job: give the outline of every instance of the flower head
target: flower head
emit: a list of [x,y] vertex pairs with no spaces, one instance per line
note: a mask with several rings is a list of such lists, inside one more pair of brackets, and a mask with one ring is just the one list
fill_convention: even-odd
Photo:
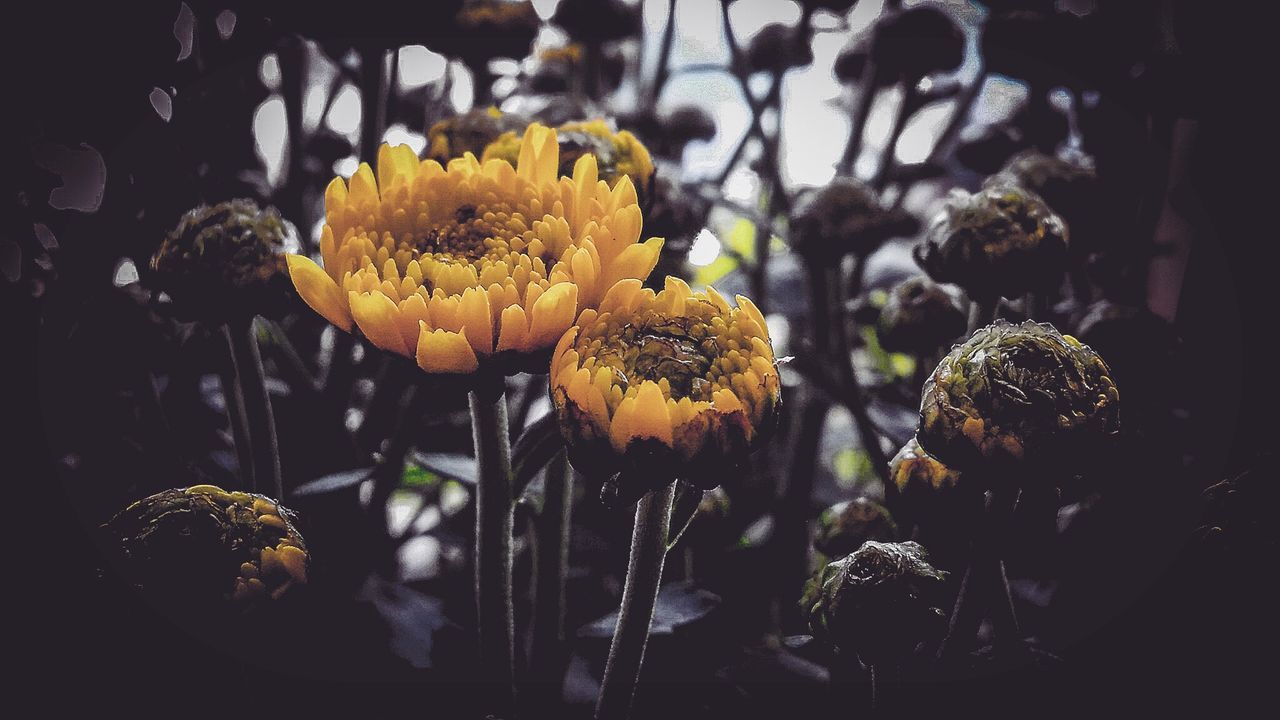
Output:
[[[596,156],[599,178],[613,188],[624,177],[630,178],[642,202],[647,198],[655,169],[649,150],[630,132],[625,130],[615,132],[605,120],[599,119],[569,122],[557,126],[556,135],[560,145],[560,172],[566,175],[582,155],[590,154]],[[503,159],[514,165],[521,155],[524,137],[512,131],[502,134],[485,148],[482,157],[483,163],[493,159]]]
[[729,468],[743,464],[751,451],[771,434],[780,398],[780,379],[763,317],[751,301],[738,295],[738,307],[732,307],[712,288],[694,294],[683,281],[669,276],[664,289],[656,294],[634,279],[615,284],[597,310],[585,310],[554,351],[550,372],[552,400],[575,467],[589,476],[605,477],[625,468],[639,471],[627,474],[661,484],[677,477],[704,489],[717,486]]
[[907,9],[892,9],[882,14],[871,30],[857,37],[839,53],[835,67],[836,77],[844,82],[859,82],[868,64],[873,63],[875,76],[870,79],[876,88],[904,81],[912,86],[921,78],[934,72],[948,72],[958,67],[964,59],[965,41],[964,34],[949,14],[938,5],[923,4]]
[[1008,160],[996,176],[997,181],[1005,181],[1027,189],[1041,198],[1064,220],[1070,233],[1072,251],[1079,252],[1086,248],[1097,249],[1101,247],[1108,214],[1100,211],[1107,204],[1098,182],[1093,158],[1079,151],[1048,155],[1033,149],[1020,152]]
[[815,550],[830,558],[842,557],[858,549],[866,540],[891,541],[897,537],[897,526],[889,512],[883,505],[865,497],[859,497],[852,500],[838,503],[826,509],[819,517],[818,531],[813,543]]
[[989,469],[1031,462],[1039,469],[1063,471],[1082,465],[1096,446],[1118,432],[1118,394],[1106,363],[1091,348],[1047,325],[1029,321],[1016,325],[999,320],[975,333],[968,341],[952,349],[925,383],[920,410],[919,443],[924,450],[948,466],[966,473],[970,468]]
[[960,474],[927,453],[921,448],[917,438],[913,436],[895,455],[889,463],[891,478],[901,493],[905,493],[914,488],[942,489],[955,486],[958,482]]
[[289,268],[300,295],[315,310],[346,331],[355,323],[375,346],[415,359],[421,368],[430,373],[472,373],[483,363],[503,372],[543,371],[547,354],[583,309],[597,306],[617,280],[645,278],[657,262],[662,240],[654,238],[639,244],[642,217],[630,179],[624,178],[611,188],[598,178],[595,156],[579,157],[571,177],[558,177],[559,158],[556,132],[535,124],[527,128],[516,167],[498,159],[480,163],[469,153],[443,167],[433,160],[419,161],[407,146],[380,148],[377,176],[363,163],[348,183],[336,178],[326,192],[326,220],[320,241],[323,268],[301,255],[289,255]]
[[915,276],[900,283],[892,288],[878,318],[877,335],[882,347],[889,352],[903,352],[919,355],[931,355],[940,348],[944,348],[966,331],[967,319],[956,298],[950,291],[922,276]]
[[926,241],[916,248],[916,260],[935,281],[955,283],[975,298],[1014,297],[1028,291],[1039,290],[1058,282],[1064,269],[1067,249],[1067,227],[1040,197],[1025,189],[997,179],[973,195],[956,190],[930,227]]
[[463,157],[468,152],[479,157],[488,145],[505,132],[523,131],[528,125],[527,119],[517,114],[504,112],[495,107],[491,106],[486,108],[476,108],[464,113],[438,121],[428,129],[426,157],[446,166],[450,160]]
[[278,599],[295,585],[306,583],[308,558],[305,542],[295,527],[293,513],[265,496],[240,492],[228,492],[211,484],[166,490],[131,504],[102,527],[125,581],[171,610],[186,612],[229,606],[246,610],[261,602]]
[[285,252],[288,229],[275,207],[262,209],[252,200],[240,199],[209,206],[200,206],[184,214],[177,226],[163,241],[151,259],[152,283],[171,296],[179,313],[186,317],[217,322],[257,315],[279,315],[292,294],[285,272]]
[[889,238],[915,233],[919,226],[914,217],[904,211],[884,208],[876,194],[870,187],[852,178],[836,178],[826,186],[806,191],[798,200],[791,221],[791,240],[797,251],[806,256],[824,260],[836,259],[849,254],[867,255]]
[[842,653],[854,654],[867,665],[899,661],[911,654],[918,644],[945,626],[945,618],[940,610],[932,605],[931,596],[947,574],[930,566],[926,549],[914,542],[890,543],[867,541],[855,552],[828,564],[807,583],[800,605],[815,637],[833,645]]

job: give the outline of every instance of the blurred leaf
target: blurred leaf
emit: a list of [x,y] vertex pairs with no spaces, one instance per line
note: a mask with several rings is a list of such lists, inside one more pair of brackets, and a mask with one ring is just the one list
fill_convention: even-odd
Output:
[[414,461],[423,468],[441,477],[451,478],[472,486],[476,485],[478,481],[478,472],[475,458],[467,455],[452,453],[437,453],[415,452],[413,456]]
[[390,651],[416,669],[432,668],[432,652],[435,634],[451,625],[444,615],[442,601],[425,595],[401,585],[380,578],[375,574],[371,574],[359,594],[360,600],[370,603],[389,630]]
[[756,260],[755,249],[756,227],[751,221],[740,217],[725,236],[725,245],[748,261]]
[[738,267],[739,261],[735,256],[728,254],[722,254],[709,264],[697,267],[694,277],[694,283],[703,286],[715,283]]
[[401,479],[401,485],[405,487],[416,488],[428,488],[433,487],[440,482],[440,476],[433,472],[425,468],[412,463],[406,464]]
[[[671,635],[707,617],[720,606],[721,600],[719,596],[709,591],[695,587],[690,581],[682,581],[664,585],[659,592],[649,636]],[[611,638],[617,623],[618,612],[614,611],[582,627],[579,631],[579,637],[598,638]]]
[[865,450],[858,448],[847,448],[837,452],[832,460],[832,466],[837,480],[842,488],[850,489],[863,481],[874,479],[875,474],[869,457]]
[[766,514],[749,525],[740,536],[738,543],[739,547],[753,547],[762,545],[771,537],[774,527],[774,519],[772,515]]
[[512,446],[511,456],[514,492],[519,498],[539,472],[564,446],[554,413],[547,413],[530,424]]

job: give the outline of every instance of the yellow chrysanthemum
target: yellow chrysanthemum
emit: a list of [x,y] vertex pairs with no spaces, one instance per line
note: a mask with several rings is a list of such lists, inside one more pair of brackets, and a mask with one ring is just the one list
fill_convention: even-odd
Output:
[[660,484],[676,477],[704,488],[716,486],[731,466],[739,465],[771,433],[780,399],[780,379],[763,316],[750,300],[738,295],[736,309],[712,288],[695,294],[683,281],[669,276],[661,293],[642,287],[640,280],[624,280],[611,288],[597,310],[583,310],[575,327],[563,336],[552,355],[550,381],[555,409],[574,464],[586,474],[602,477],[624,467],[637,470],[644,481]]
[[[594,154],[598,160],[600,177],[612,187],[623,177],[630,177],[642,196],[646,195],[656,170],[649,151],[631,132],[624,130],[615,132],[604,119],[563,123],[556,129],[561,146],[561,173],[585,154]],[[512,130],[500,135],[484,149],[482,160],[503,159],[514,165],[521,153],[522,137]]]
[[470,373],[489,360],[504,372],[545,369],[546,354],[571,325],[581,308],[596,307],[615,281],[645,278],[656,263],[663,240],[654,237],[639,244],[642,220],[634,186],[626,179],[611,188],[598,178],[595,156],[585,155],[575,164],[572,178],[558,176],[559,155],[556,132],[537,124],[528,126],[516,167],[501,161],[480,163],[469,153],[448,163],[447,169],[432,160],[420,161],[407,146],[380,148],[377,176],[363,163],[348,183],[337,177],[326,190],[326,220],[321,237],[322,268],[305,256],[289,255],[289,269],[300,295],[312,308],[345,331],[354,323],[375,346],[416,359],[421,368],[432,373]]

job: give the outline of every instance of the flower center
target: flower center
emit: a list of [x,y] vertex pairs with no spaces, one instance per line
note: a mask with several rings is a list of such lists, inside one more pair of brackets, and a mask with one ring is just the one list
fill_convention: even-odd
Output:
[[413,237],[407,247],[419,257],[428,256],[440,261],[450,261],[471,264],[489,255],[503,256],[507,254],[512,233],[506,225],[510,217],[509,212],[494,212],[468,204],[460,206],[454,213],[453,217]]

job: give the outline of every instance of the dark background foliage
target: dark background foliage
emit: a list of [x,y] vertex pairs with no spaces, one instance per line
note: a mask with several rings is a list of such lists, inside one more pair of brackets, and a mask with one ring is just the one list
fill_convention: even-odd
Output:
[[[227,3],[195,12],[237,11],[232,43],[208,42],[207,67],[173,63],[175,2],[132,7],[43,3],[12,10],[4,52],[8,92],[3,239],[20,249],[20,280],[2,282],[9,429],[6,435],[6,587],[18,603],[7,611],[20,683],[39,682],[49,703],[83,698],[145,710],[181,707],[210,697],[312,706],[326,677],[369,704],[408,699],[411,712],[451,717],[449,705],[466,701],[471,688],[445,667],[428,686],[417,673],[369,649],[391,636],[465,657],[468,638],[428,602],[457,602],[466,588],[433,587],[412,595],[393,582],[369,588],[392,613],[364,614],[345,606],[311,606],[312,624],[276,623],[254,663],[191,638],[180,626],[104,588],[92,528],[125,499],[192,482],[219,467],[210,448],[190,446],[192,434],[155,426],[144,405],[118,403],[118,392],[138,393],[141,370],[213,363],[222,346],[189,327],[169,337],[148,306],[113,287],[112,274],[121,256],[146,257],[184,211],[209,195],[255,196],[260,180],[242,170],[259,167],[251,144],[225,130],[225,117],[249,117],[266,92],[253,81],[264,49],[286,51],[293,32],[353,48],[366,39],[391,47],[411,39],[385,35],[408,27],[437,27],[453,4],[375,2],[352,4]],[[1061,572],[1089,578],[1074,601],[1080,628],[1060,628],[1072,650],[1064,664],[992,668],[960,682],[933,682],[901,690],[901,709],[1027,715],[1066,709],[1108,714],[1199,710],[1222,715],[1265,695],[1275,664],[1275,457],[1277,395],[1273,352],[1275,252],[1274,111],[1254,105],[1274,93],[1274,56],[1249,35],[1266,26],[1240,8],[1184,3],[1136,3],[1093,49],[1140,55],[1157,71],[1144,96],[1116,88],[1115,128],[1154,117],[1140,135],[1169,139],[1160,118],[1187,117],[1197,121],[1195,144],[1169,201],[1181,203],[1198,228],[1179,307],[1182,363],[1152,391],[1175,395],[1189,418],[1189,468],[1169,469],[1167,447],[1140,447],[1106,479],[1131,490],[1097,522],[1134,523],[1144,529],[1129,547],[1085,546]],[[844,699],[779,668],[768,648],[758,648],[713,690],[673,682],[670,697],[690,696],[673,714],[700,718],[711,711],[763,718],[846,711]],[[744,567],[728,567],[738,584],[717,624],[700,625],[687,645],[656,643],[649,661],[675,668],[717,665],[721,657],[680,657],[679,647],[728,647],[769,589],[742,582]],[[281,437],[299,479],[361,468],[377,440],[352,448],[328,436]],[[56,169],[92,161],[80,144],[97,150],[108,169],[100,210],[49,214],[45,201],[60,183]],[[605,511],[583,503],[584,555],[599,566],[616,565],[627,535]],[[570,582],[587,618],[604,616],[617,600],[593,577]],[[308,170],[316,185],[274,198],[287,218],[304,210],[330,176],[331,158]],[[184,427],[214,431],[222,417],[199,397],[179,399]],[[162,123],[152,105],[121,100],[146,96],[155,88],[178,88],[171,110],[194,121]],[[1180,53],[1150,54],[1148,38],[1163,17],[1177,17]],[[467,452],[466,425],[442,413],[433,426],[444,450]],[[1223,527],[1246,528],[1214,545],[1197,542],[1192,531],[1204,515]],[[91,483],[62,466],[69,446],[107,471]],[[1206,509],[1197,490],[1233,477],[1246,503],[1211,495]],[[1131,192],[1133,175],[1107,176],[1113,196]],[[244,105],[202,113],[204,94]],[[698,608],[702,597],[689,587],[672,606]],[[143,445],[128,433],[138,428],[171,440]],[[1134,138],[1102,129],[1094,135],[1121,146]],[[305,666],[310,649],[333,664],[319,669]],[[359,550],[320,535],[337,556]],[[300,313],[297,323],[318,333],[319,319]],[[302,421],[285,407],[276,417],[281,426]],[[204,453],[207,462],[195,473],[183,459]],[[584,642],[608,643],[587,625]],[[440,401],[461,409],[461,393]],[[206,78],[243,87],[207,87]],[[767,572],[758,585],[781,582]],[[327,157],[319,144],[308,155]]]

